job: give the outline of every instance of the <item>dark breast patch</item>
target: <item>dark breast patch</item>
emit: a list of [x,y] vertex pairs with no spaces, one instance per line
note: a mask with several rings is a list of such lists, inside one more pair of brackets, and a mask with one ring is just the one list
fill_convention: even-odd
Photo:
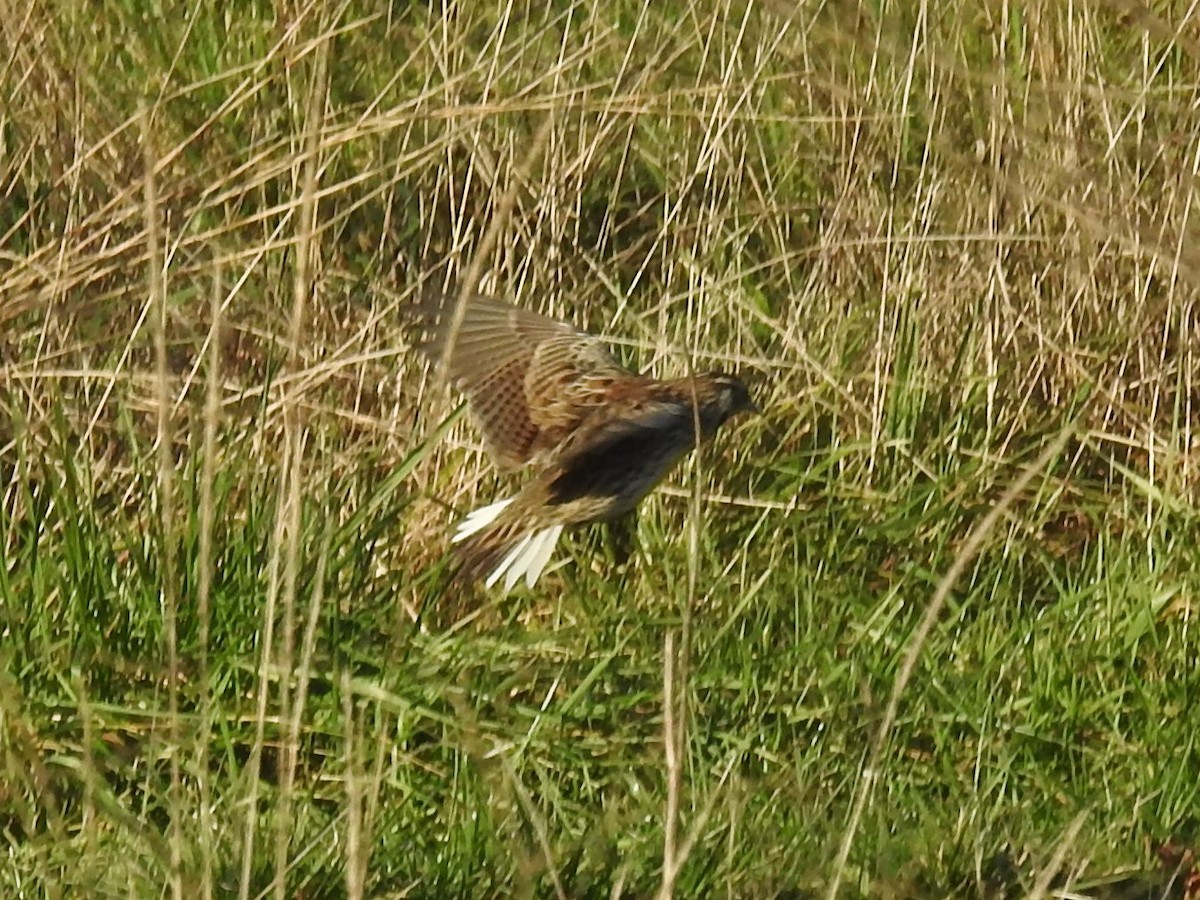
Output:
[[590,497],[628,497],[634,502],[648,490],[683,451],[690,447],[692,431],[684,414],[678,410],[669,410],[645,422],[617,422],[600,429],[593,442],[581,440],[578,449],[563,455],[558,464],[559,471],[548,484],[550,505],[566,504]]

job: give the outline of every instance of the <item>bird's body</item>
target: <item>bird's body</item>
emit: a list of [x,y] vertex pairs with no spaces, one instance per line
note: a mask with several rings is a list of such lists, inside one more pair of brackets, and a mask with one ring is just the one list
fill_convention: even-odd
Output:
[[433,361],[442,361],[448,379],[465,393],[490,451],[502,469],[537,463],[541,468],[516,496],[476,510],[461,524],[454,537],[464,577],[483,578],[489,587],[502,578],[507,591],[523,576],[531,587],[545,566],[564,527],[585,522],[614,520],[628,512],[700,441],[709,440],[728,416],[754,408],[740,379],[715,373],[665,381],[638,374],[618,365],[598,339],[561,322],[485,297],[468,297],[455,329],[457,297],[428,294],[413,315],[422,348]]

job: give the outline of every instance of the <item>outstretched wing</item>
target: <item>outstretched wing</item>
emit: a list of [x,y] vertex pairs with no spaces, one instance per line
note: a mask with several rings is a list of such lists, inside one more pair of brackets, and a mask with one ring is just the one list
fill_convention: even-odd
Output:
[[417,332],[417,345],[435,364],[445,356],[447,378],[465,393],[492,455],[502,468],[516,467],[557,449],[593,408],[602,402],[608,387],[616,380],[637,377],[617,363],[597,337],[584,333],[563,322],[486,297],[468,296],[457,334],[451,335],[458,296],[430,292],[410,311],[410,320]]

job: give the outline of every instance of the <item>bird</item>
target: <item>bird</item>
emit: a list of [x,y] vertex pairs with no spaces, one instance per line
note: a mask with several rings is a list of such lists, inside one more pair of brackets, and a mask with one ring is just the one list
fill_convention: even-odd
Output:
[[742,379],[716,371],[668,380],[637,373],[619,364],[601,339],[570,324],[491,297],[424,290],[405,316],[415,345],[465,397],[491,458],[502,472],[531,466],[535,473],[516,494],[470,512],[452,535],[459,576],[490,588],[502,580],[506,594],[523,578],[532,589],[544,570],[563,531],[577,524],[617,520],[632,510],[696,444],[710,441],[727,420],[740,413],[759,413]]

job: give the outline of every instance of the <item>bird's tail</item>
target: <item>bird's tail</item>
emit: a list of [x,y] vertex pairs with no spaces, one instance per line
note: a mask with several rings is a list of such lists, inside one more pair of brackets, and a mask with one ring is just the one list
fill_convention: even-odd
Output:
[[459,524],[452,539],[462,563],[461,573],[470,579],[484,578],[486,587],[491,587],[503,578],[505,592],[509,591],[523,575],[528,587],[532,587],[545,568],[563,529],[561,524],[532,529],[518,516],[502,516],[512,502],[511,497],[473,511]]

